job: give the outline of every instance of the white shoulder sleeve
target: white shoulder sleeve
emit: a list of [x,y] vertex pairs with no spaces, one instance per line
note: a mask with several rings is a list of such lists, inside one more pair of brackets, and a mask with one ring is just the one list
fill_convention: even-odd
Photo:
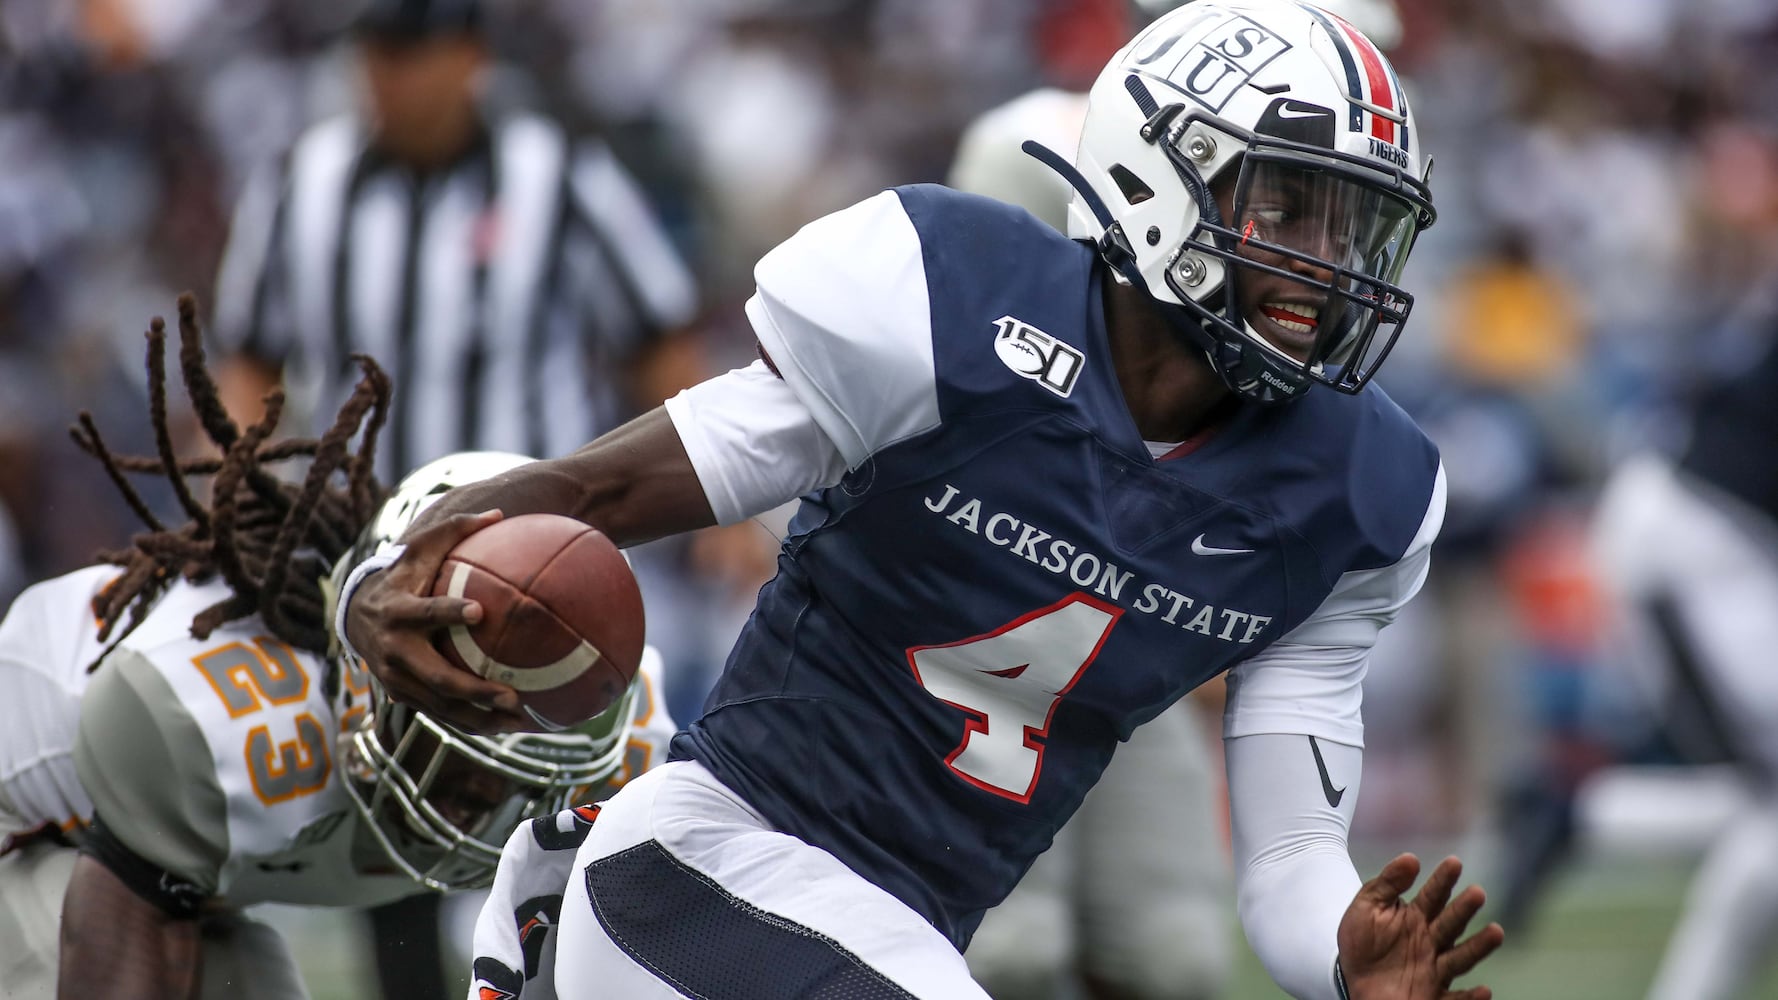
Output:
[[66,828],[91,820],[92,803],[80,784],[73,761],[73,748],[78,730],[79,694],[60,687],[47,675],[12,662],[0,651],[0,752],[0,847],[7,835],[28,831],[49,822]]
[[1273,980],[1291,996],[1304,1000],[1338,1000],[1334,974],[1339,921],[1362,884],[1347,852],[1347,835],[1359,791],[1362,751],[1356,746],[1301,735],[1265,734],[1226,740],[1225,750],[1238,911],[1247,940]]
[[880,448],[935,426],[938,419],[928,287],[919,237],[897,194],[889,191],[811,223],[763,257],[754,270],[758,290],[745,307],[760,343],[775,367],[838,448],[848,467],[855,467]]
[[689,388],[666,401],[665,408],[686,450],[719,524],[738,523],[812,490],[838,482],[845,472],[845,461],[836,445],[796,393],[761,361]]
[[1388,567],[1345,574],[1319,608],[1307,620],[1254,657],[1237,665],[1228,675],[1228,696],[1224,716],[1224,739],[1263,733],[1298,733],[1363,746],[1362,687],[1369,653],[1379,634],[1419,590],[1429,570],[1431,548],[1443,521],[1446,491],[1445,475],[1441,464],[1420,529],[1401,558]]
[[91,677],[87,670],[103,652],[91,606],[92,597],[122,572],[115,566],[94,566],[35,584],[19,594],[0,620],[0,837],[51,822],[64,826],[91,819],[92,805],[76,774],[72,755],[78,732],[81,697]]

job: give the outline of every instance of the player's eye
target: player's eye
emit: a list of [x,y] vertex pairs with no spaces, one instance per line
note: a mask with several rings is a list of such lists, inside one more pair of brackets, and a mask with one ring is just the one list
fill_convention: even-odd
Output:
[[1274,229],[1283,226],[1295,218],[1294,214],[1287,208],[1280,206],[1262,206],[1252,209],[1252,217],[1256,221]]

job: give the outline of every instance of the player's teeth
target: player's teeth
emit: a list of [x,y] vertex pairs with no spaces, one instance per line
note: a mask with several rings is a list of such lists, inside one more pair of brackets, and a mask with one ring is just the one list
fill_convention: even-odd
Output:
[[[1318,307],[1282,302],[1272,302],[1267,304],[1267,311],[1273,322],[1289,332],[1305,333],[1314,329],[1319,311]],[[1299,316],[1303,318],[1301,322],[1284,318],[1286,316]]]

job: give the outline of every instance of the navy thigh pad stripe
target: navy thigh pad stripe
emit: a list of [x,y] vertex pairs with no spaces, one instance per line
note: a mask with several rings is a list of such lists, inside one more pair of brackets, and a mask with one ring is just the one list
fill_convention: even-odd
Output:
[[609,937],[629,957],[688,996],[702,1000],[912,1000],[913,996],[824,934],[750,904],[671,855],[659,842],[651,840],[587,864],[584,874],[594,914]]

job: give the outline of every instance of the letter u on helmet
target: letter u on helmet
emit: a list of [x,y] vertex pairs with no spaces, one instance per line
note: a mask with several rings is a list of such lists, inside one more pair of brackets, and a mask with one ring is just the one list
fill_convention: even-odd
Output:
[[[1388,354],[1410,311],[1413,297],[1397,283],[1414,240],[1435,218],[1427,181],[1430,167],[1398,76],[1379,48],[1349,23],[1321,8],[1289,0],[1201,0],[1177,8],[1146,27],[1108,63],[1092,88],[1072,180],[1077,190],[1069,209],[1069,235],[1095,242],[1118,275],[1148,292],[1235,391],[1266,403],[1293,399],[1316,381],[1353,394],[1364,388]],[[1301,345],[1289,353],[1262,334],[1239,304],[1239,283],[1266,275],[1290,280],[1294,298],[1320,301],[1317,316],[1283,315]],[[1216,194],[1232,192],[1232,215],[1225,219]]]

